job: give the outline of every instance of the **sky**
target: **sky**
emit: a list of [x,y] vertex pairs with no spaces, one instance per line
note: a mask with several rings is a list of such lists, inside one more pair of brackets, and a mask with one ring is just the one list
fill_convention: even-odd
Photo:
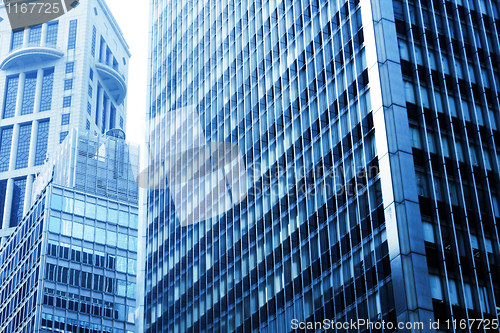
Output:
[[[105,0],[112,13],[119,25],[129,46],[132,55],[129,61],[129,70],[127,100],[127,126],[126,131],[127,141],[142,144],[144,140],[144,130],[147,90],[147,70],[148,48],[148,35],[149,1],[142,0],[133,4],[129,1],[117,0]],[[144,3],[144,6],[138,6],[139,3]]]

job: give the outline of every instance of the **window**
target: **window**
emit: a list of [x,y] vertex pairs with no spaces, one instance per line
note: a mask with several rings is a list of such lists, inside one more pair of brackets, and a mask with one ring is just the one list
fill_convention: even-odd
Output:
[[59,23],[60,22],[56,21],[48,24],[47,30],[46,45],[54,47],[58,44],[57,43],[58,29]]
[[93,89],[91,85],[89,83],[88,90],[88,94],[91,99],[93,94]]
[[64,88],[65,92],[67,90],[71,90],[73,87],[73,79],[66,79],[64,82]]
[[70,23],[69,31],[68,44],[68,50],[75,49],[76,45],[77,29],[77,20],[71,20]]
[[118,248],[127,249],[128,246],[127,241],[128,243],[128,236],[126,234],[118,233],[118,242],[117,244]]
[[432,298],[438,300],[443,300],[442,289],[440,278],[439,276],[430,274],[429,277],[430,278],[431,292]]
[[116,108],[112,105],[111,104],[110,113],[109,128],[111,129],[115,128],[116,116]]
[[13,132],[13,128],[11,127],[9,128],[2,128],[1,130],[0,141],[0,172],[8,171],[9,169],[10,158],[12,139]]
[[35,158],[35,167],[43,164],[46,158],[49,129],[49,120],[39,122],[38,127]]
[[70,62],[66,63],[66,74],[73,73],[74,71],[74,62]]
[[105,133],[106,129],[106,124],[107,110],[107,106],[109,98],[108,98],[106,94],[104,94],[103,101],[102,118],[102,123],[101,130],[103,134]]
[[122,116],[120,116],[120,127],[123,131],[124,125],[124,120]]
[[87,112],[90,116],[92,113],[92,107],[90,103],[91,102],[88,102],[87,107]]
[[70,114],[68,113],[64,114],[63,113],[61,121],[61,125],[68,125],[70,122]]
[[15,112],[17,99],[17,95],[19,82],[19,76],[8,77],[7,79],[5,92],[3,119],[10,118],[15,116]]
[[33,114],[34,106],[36,88],[37,76],[37,72],[27,73],[25,78],[22,105],[21,115]]
[[65,96],[63,99],[63,108],[70,107],[71,105],[71,101],[72,97],[70,96]]
[[26,168],[28,165],[29,154],[31,135],[31,124],[32,123],[20,126],[19,134],[17,151],[16,166],[16,170],[19,169]]
[[53,88],[54,72],[54,68],[44,70],[44,74],[42,84],[41,101],[40,108],[40,112],[47,111],[51,109],[52,95]]
[[26,178],[23,178],[14,180],[14,188],[12,200],[12,206],[10,222],[10,227],[14,227],[18,225],[18,223],[22,220],[23,214],[24,204],[26,185]]
[[94,73],[93,69],[90,69],[89,77],[92,82],[94,77]]
[[15,31],[12,33],[11,46],[11,51],[21,48],[23,46],[24,34],[24,29],[22,30]]
[[68,131],[62,131],[64,132],[60,132],[60,142],[58,143],[62,143],[68,134]]
[[42,27],[43,26],[39,25],[38,26],[30,28],[29,33],[29,46],[40,46],[41,39]]
[[91,47],[91,54],[94,58],[95,55],[96,47],[96,37],[97,31],[95,26],[93,26],[92,42]]
[[88,120],[86,120],[86,130],[90,130],[90,121]]

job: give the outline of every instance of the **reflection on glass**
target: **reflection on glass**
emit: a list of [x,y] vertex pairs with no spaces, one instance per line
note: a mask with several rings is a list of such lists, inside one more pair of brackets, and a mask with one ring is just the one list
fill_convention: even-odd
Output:
[[95,242],[101,244],[105,244],[106,240],[106,238],[105,229],[97,228],[95,228]]
[[109,246],[116,247],[117,245],[117,236],[116,232],[110,231],[108,230],[106,231],[107,235],[107,245]]
[[106,221],[107,214],[106,213],[106,208],[105,206],[97,205],[97,219],[102,221]]
[[79,200],[75,200],[74,209],[74,214],[82,216],[84,216],[84,211],[85,205],[83,201]]
[[127,227],[128,225],[128,212],[122,211],[120,209],[119,214],[119,218],[118,222],[120,226],[121,225]]
[[55,233],[60,233],[61,219],[53,216],[51,216],[50,219],[49,227],[49,231]]
[[96,215],[95,209],[96,211],[96,205],[92,203],[86,202],[86,210],[85,215],[86,217],[91,219],[95,219]]
[[67,213],[73,213],[73,198],[65,197],[63,197],[63,211]]
[[62,208],[62,196],[55,194],[53,194],[52,197],[51,204],[51,208],[55,210],[59,210],[59,212]]
[[118,248],[127,249],[128,236],[125,234],[118,233]]
[[94,241],[94,228],[93,226],[85,225],[84,228],[84,240],[92,242]]
[[82,239],[83,237],[83,224],[77,223],[73,223],[73,237],[75,238]]

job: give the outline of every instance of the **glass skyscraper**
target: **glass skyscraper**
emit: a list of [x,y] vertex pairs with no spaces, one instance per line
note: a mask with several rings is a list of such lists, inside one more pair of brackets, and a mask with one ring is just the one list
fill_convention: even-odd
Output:
[[[499,247],[499,173],[500,5],[490,0],[381,1],[251,0],[188,1],[152,0],[150,9],[150,41],[148,128],[149,166],[143,205],[144,229],[141,275],[139,331],[148,332],[289,332],[307,327],[316,332],[362,319],[364,326],[351,327],[352,332],[389,332],[412,327],[416,332],[497,331],[500,308]],[[199,198],[221,195],[199,184],[168,179],[175,167],[198,170],[187,155],[171,159],[171,153],[183,145],[198,148],[199,131],[174,120],[180,110],[195,110],[208,147],[220,142],[238,145],[246,168],[247,194],[229,210],[183,224],[184,212],[196,211]]]
[[[126,118],[126,89],[130,52],[119,28],[104,0],[90,0],[82,2],[71,2],[77,8],[52,21],[20,30],[12,31],[6,11],[16,11],[19,7],[6,7],[3,0],[0,4],[0,94],[1,98],[0,129],[0,236],[8,236],[31,207],[31,191],[33,182],[45,161],[73,128],[99,133],[103,133],[112,128],[124,129]],[[62,8],[60,0],[57,4]],[[70,2],[65,1],[69,8]]]
[[138,188],[135,182],[139,158],[139,147],[114,137],[98,137],[88,133],[73,130],[43,168],[34,184],[33,205],[19,225],[0,247],[0,291],[2,298],[0,309],[0,331],[12,333],[45,332],[131,333],[135,332],[136,286],[138,229]]

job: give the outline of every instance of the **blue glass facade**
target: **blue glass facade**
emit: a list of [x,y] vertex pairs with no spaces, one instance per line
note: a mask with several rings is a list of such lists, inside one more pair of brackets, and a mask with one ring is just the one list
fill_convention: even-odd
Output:
[[[264,1],[228,0],[199,2],[154,0],[151,11],[148,128],[151,134],[147,143],[152,156],[172,149],[165,143],[176,130],[162,124],[162,119],[182,108],[193,107],[199,115],[201,128],[208,142],[230,142],[240,146],[248,176],[248,196],[224,214],[184,227],[179,221],[184,208],[190,209],[190,199],[177,207],[168,181],[164,189],[147,190],[145,254],[144,332],[272,332],[294,332],[293,320],[312,323],[327,320],[343,323],[359,319],[381,323],[427,323],[439,319],[440,327],[421,331],[453,332],[442,323],[453,318],[498,320],[500,299],[498,261],[500,257],[498,233],[499,136],[498,101],[499,72],[498,5],[495,1],[338,1]],[[184,189],[193,198],[206,194],[204,187]],[[487,332],[495,327],[475,326],[471,331]],[[155,180],[165,176],[154,171]],[[363,327],[359,331],[378,331]]]

